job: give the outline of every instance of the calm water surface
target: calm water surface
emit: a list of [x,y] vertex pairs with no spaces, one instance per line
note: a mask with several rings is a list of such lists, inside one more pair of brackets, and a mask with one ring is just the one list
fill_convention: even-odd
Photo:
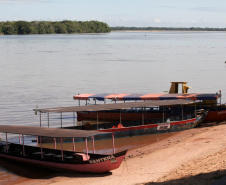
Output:
[[[161,93],[169,90],[171,81],[187,81],[188,85],[192,87],[188,92],[209,93],[215,93],[222,89],[222,103],[226,103],[226,52],[226,32],[145,32],[113,32],[106,34],[83,34],[61,35],[41,35],[7,36],[0,35],[0,94],[1,98],[0,109],[0,124],[6,125],[10,124],[39,126],[39,116],[36,116],[32,110],[37,107],[42,108],[61,106],[79,105],[73,100],[72,96],[81,93]],[[50,115],[51,126],[56,127],[60,125],[59,116],[54,115]],[[2,167],[0,173],[0,177],[7,171]],[[64,124],[71,124],[68,120],[64,120]],[[42,118],[45,125],[46,116]]]

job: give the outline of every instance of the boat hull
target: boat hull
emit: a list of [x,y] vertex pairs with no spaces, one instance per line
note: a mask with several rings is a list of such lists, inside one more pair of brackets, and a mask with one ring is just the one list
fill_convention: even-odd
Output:
[[47,167],[52,169],[65,170],[80,172],[91,173],[102,173],[110,171],[118,168],[122,162],[125,157],[127,151],[123,151],[118,153],[107,156],[100,158],[92,160],[88,160],[86,163],[82,164],[74,164],[59,162],[50,162],[43,160],[38,160],[32,159],[22,156],[15,156],[4,153],[0,153],[0,157],[3,158],[14,161],[19,161],[17,162],[25,163],[42,167]]
[[[112,135],[108,133],[110,132],[114,133],[114,137],[116,138],[125,137],[129,137],[142,135],[146,135],[157,134],[173,132],[177,132],[190,129],[195,127],[201,123],[205,117],[207,113],[206,111],[204,114],[199,116],[195,118],[192,118],[181,121],[175,121],[160,123],[154,123],[144,124],[136,125],[138,124],[130,125],[122,125],[125,127],[117,128],[112,128],[112,125],[109,129],[109,124],[104,124],[97,126],[99,127],[98,131],[102,132],[106,132],[106,134],[103,134],[95,136],[95,140],[102,139],[108,139],[112,137]],[[84,129],[84,127],[80,126],[77,126],[73,127],[66,127],[69,129]],[[104,129],[103,127],[108,127]]]
[[[130,127],[116,128],[107,129],[99,130],[101,132],[113,132],[115,137],[117,138],[122,137],[127,137],[143,135],[159,134],[163,133],[176,132],[185,130],[190,129],[196,126],[197,126],[198,122],[195,118],[193,119],[191,119],[182,121],[167,123],[151,124],[135,126]],[[109,135],[100,135],[98,136],[100,139],[104,139],[104,137],[108,136],[109,138]]]
[[222,110],[210,110],[207,115],[203,122],[216,122],[225,121],[226,119],[226,109]]

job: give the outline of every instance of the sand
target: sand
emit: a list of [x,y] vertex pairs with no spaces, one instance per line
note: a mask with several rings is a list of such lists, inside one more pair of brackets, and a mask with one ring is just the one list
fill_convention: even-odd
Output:
[[79,185],[79,184],[83,185],[87,184],[92,185],[112,185],[119,184],[130,185],[134,184],[159,185],[177,184],[190,185],[190,184],[205,185],[211,184],[226,175],[226,125],[224,121],[220,124],[211,124],[208,126],[202,127],[180,132],[173,136],[153,144],[134,149],[129,151],[125,160],[119,168],[108,173],[102,174],[80,174],[69,172],[59,172],[50,177],[43,179],[36,179],[17,184],[24,185],[69,185],[74,184]]

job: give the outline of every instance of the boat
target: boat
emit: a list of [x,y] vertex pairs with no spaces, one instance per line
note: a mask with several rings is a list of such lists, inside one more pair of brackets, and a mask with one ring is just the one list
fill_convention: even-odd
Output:
[[[226,120],[226,104],[218,104],[217,102],[221,97],[221,91],[218,93],[188,93],[188,91],[191,87],[187,86],[187,82],[171,82],[171,86],[169,92],[170,93],[150,94],[116,94],[112,93],[96,94],[81,94],[73,96],[73,99],[79,101],[79,105],[81,104],[81,100],[84,100],[86,105],[93,100],[96,105],[96,101],[101,101],[105,103],[110,100],[116,103],[122,101],[126,102],[131,101],[137,101],[158,100],[168,100],[185,99],[189,99],[194,100],[193,105],[187,105],[186,111],[194,111],[194,104],[197,109],[201,109],[208,110],[208,114],[203,122],[218,122]],[[115,121],[120,119],[120,115],[127,120],[133,121],[142,119],[142,111],[139,109],[127,109],[122,112],[118,110],[106,110],[98,112],[98,116],[99,120],[106,121]],[[93,111],[77,111],[77,121],[86,121],[95,120],[97,116],[97,112]],[[162,117],[162,110],[155,109],[151,108],[145,110],[146,115],[149,119],[153,119]],[[181,94],[179,92],[181,88]]]
[[[201,123],[204,119],[207,113],[207,111],[200,113],[200,115],[197,114],[198,110],[194,108],[192,113],[186,114],[183,107],[194,102],[191,100],[178,99],[176,100],[148,101],[142,102],[132,102],[112,104],[92,105],[81,106],[65,107],[59,107],[53,108],[41,109],[35,110],[40,113],[40,118],[42,113],[61,113],[61,127],[65,129],[88,130],[95,130],[101,132],[113,132],[115,137],[124,137],[142,135],[155,134],[172,132],[176,132],[192,128],[196,126]],[[119,121],[113,122],[100,122],[98,118],[98,112],[105,110],[122,110],[132,108],[139,108],[145,110],[146,107],[157,107],[162,110],[162,117],[155,119],[147,119],[145,116],[145,111],[142,112],[142,119],[134,121],[128,120],[124,120],[120,117]],[[96,123],[92,123],[86,122],[79,126],[71,126],[63,127],[62,118],[62,113],[71,112],[77,112],[80,111],[96,111],[97,113]],[[110,136],[104,135],[100,135],[95,138],[98,139],[105,139]],[[171,107],[174,106],[174,109],[170,110],[169,107]],[[168,112],[171,111],[171,113],[166,115],[165,112]],[[39,123],[42,123],[41,118]],[[180,114],[178,111],[179,108]],[[49,119],[48,124],[49,126]]]
[[[5,142],[2,138],[0,141],[0,158],[2,158],[18,162],[25,163],[42,167],[46,167],[59,170],[66,170],[79,172],[94,173],[102,173],[110,171],[118,168],[122,162],[125,157],[127,150],[116,153],[115,154],[114,143],[113,141],[113,150],[112,154],[107,155],[101,154],[96,154],[94,144],[94,136],[103,134],[103,133],[95,131],[70,130],[68,129],[46,128],[42,127],[16,126],[0,125],[0,132],[5,134]],[[46,137],[54,139],[56,141],[56,138],[60,138],[61,142],[61,150],[56,149],[56,142],[55,144],[55,149],[50,149],[42,147],[42,142],[38,143],[37,142],[37,146],[32,146],[26,145],[24,139],[24,135],[36,136],[42,139],[42,137]],[[86,153],[79,152],[75,152],[74,140],[79,138],[83,138],[86,143]],[[62,138],[73,138],[73,151],[67,151],[63,150]],[[8,142],[8,133],[18,134],[20,142],[19,143],[14,143]],[[88,153],[87,142],[88,138],[92,138],[93,144],[93,153]],[[106,133],[109,135],[112,133]]]

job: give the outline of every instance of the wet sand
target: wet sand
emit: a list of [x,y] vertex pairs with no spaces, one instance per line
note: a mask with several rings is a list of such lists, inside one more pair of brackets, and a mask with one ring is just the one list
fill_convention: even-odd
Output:
[[38,184],[45,185],[49,184],[54,185],[85,184],[99,185],[112,184],[137,184],[154,185],[179,184],[188,185],[192,184],[207,185],[212,183],[224,176],[226,176],[226,125],[224,121],[222,124],[211,124],[207,127],[196,128],[178,133],[155,143],[134,149],[129,151],[125,160],[120,167],[120,168],[104,174],[81,174],[70,172],[58,172],[47,175],[47,177],[30,180],[17,184],[24,185],[34,185]]

